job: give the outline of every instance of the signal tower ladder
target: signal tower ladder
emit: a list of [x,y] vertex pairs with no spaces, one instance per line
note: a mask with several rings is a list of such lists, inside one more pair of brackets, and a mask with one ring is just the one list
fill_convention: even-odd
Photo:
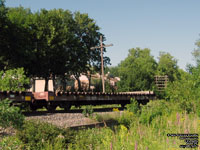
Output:
[[169,80],[167,75],[163,76],[155,76],[155,83],[157,87],[158,91],[164,91],[164,90],[167,86],[167,84]]

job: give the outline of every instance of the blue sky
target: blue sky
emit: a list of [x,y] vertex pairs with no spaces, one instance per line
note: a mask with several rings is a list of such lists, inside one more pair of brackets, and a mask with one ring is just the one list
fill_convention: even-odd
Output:
[[73,12],[78,10],[82,13],[88,13],[90,17],[94,19],[101,28],[101,32],[106,36],[105,44],[113,43],[115,46],[107,48],[107,52],[105,55],[110,57],[111,59],[112,66],[115,66],[127,57],[129,49],[137,47],[151,49],[151,54],[157,59],[160,51],[168,52],[178,60],[178,65],[184,70],[187,63],[195,64],[194,63],[191,53],[196,47],[194,43],[200,38],[199,34],[200,34],[200,0],[123,0],[82,0],[11,0],[6,0],[6,6],[13,7],[22,6],[26,8],[30,8],[34,12],[42,8],[49,9],[58,8],[67,9]]

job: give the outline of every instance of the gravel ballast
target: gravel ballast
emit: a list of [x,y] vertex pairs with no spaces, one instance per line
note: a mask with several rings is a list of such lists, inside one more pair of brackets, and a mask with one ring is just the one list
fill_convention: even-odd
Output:
[[[81,113],[45,113],[47,114],[39,115],[26,116],[26,120],[36,120],[50,123],[59,127],[65,128],[79,126],[87,125],[92,124],[98,123],[99,122],[94,119],[92,119],[88,117],[86,117]],[[112,114],[117,112],[99,112],[96,114]]]

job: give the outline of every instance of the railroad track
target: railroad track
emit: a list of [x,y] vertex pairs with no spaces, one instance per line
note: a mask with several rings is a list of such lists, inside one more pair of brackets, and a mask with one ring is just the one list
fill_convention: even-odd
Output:
[[[29,111],[23,111],[22,113],[26,116],[32,116],[43,115],[50,114],[54,114],[61,113],[59,114],[66,113],[70,113],[68,114],[73,113],[82,113],[84,109],[82,108],[77,109],[79,108],[75,109],[72,109],[66,112],[65,110],[56,110],[52,112],[46,111],[48,110],[43,110],[31,112]],[[93,112],[96,113],[111,112],[113,112],[113,109],[116,108],[120,111],[122,111],[125,109],[122,107],[111,107],[107,108],[93,108]]]

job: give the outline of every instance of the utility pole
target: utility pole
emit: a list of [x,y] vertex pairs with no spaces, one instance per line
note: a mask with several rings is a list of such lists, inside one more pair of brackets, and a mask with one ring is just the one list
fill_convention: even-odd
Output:
[[111,46],[113,46],[113,44],[105,45],[103,45],[103,39],[101,34],[100,39],[100,46],[95,47],[91,47],[91,49],[95,49],[100,48],[101,50],[101,65],[102,79],[102,85],[103,93],[105,93],[105,89],[104,76],[104,69],[103,56],[103,48]]

